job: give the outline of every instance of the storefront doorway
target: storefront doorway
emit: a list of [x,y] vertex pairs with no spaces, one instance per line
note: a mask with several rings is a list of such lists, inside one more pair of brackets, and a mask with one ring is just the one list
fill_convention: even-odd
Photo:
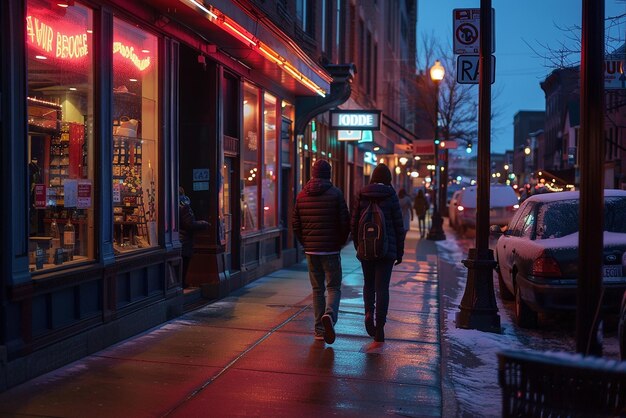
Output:
[[240,271],[240,264],[239,249],[240,243],[239,226],[237,220],[239,216],[236,209],[239,200],[236,185],[238,184],[235,175],[236,160],[231,157],[225,157],[222,172],[223,188],[220,199],[222,228],[221,239],[225,254],[226,264],[226,269],[231,272]]

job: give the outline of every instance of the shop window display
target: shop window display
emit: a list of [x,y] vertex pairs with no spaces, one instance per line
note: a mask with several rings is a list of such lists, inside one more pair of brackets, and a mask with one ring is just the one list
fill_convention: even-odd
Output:
[[277,179],[278,175],[277,164],[277,98],[265,92],[264,99],[264,142],[263,157],[264,163],[263,167],[262,190],[264,227],[275,227],[277,224]]
[[242,179],[244,183],[244,187],[242,199],[242,214],[243,218],[241,228],[244,231],[253,231],[259,229],[258,220],[259,184],[262,175],[259,169],[259,156],[260,148],[259,144],[260,140],[259,135],[259,89],[248,83],[244,84],[244,97],[243,108],[244,122],[243,120],[244,135],[242,147]]
[[158,41],[157,37],[119,19],[114,18],[113,66],[113,159],[112,164],[113,194],[114,248],[117,255],[158,245],[157,227],[158,189],[158,84],[157,61]]
[[28,89],[27,106],[28,121],[27,154],[29,201],[29,265],[32,272],[46,271],[94,259],[94,235],[93,184],[94,174],[93,129],[93,77],[92,10],[74,1],[71,6],[38,0],[28,0],[26,18],[27,74]]

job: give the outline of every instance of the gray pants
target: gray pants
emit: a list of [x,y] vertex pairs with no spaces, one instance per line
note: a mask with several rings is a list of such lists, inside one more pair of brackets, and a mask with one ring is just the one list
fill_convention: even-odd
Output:
[[342,271],[340,254],[324,255],[314,255],[306,254],[307,258],[309,273],[313,294],[314,326],[316,335],[324,335],[324,328],[321,319],[324,314],[330,315],[333,321],[333,324],[337,322],[341,293]]

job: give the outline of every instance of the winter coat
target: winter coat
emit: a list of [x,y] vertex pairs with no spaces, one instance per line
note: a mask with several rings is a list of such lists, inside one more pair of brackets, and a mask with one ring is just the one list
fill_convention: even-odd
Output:
[[349,213],[342,191],[332,185],[331,181],[327,179],[314,178],[309,181],[298,195],[292,216],[292,224],[294,232],[298,240],[303,246],[305,252],[339,252],[346,242],[349,235]]
[[417,193],[419,194],[415,197],[413,206],[415,210],[415,212],[418,218],[424,218],[426,214],[426,213],[429,209],[429,203],[426,197],[423,193],[421,194]]
[[358,247],[358,230],[361,213],[367,208],[370,199],[377,199],[379,206],[383,212],[385,218],[387,246],[387,259],[397,260],[403,257],[404,251],[405,231],[398,197],[392,186],[376,183],[367,185],[361,189],[356,199],[351,218],[351,230],[355,247]]
[[193,240],[194,232],[198,230],[208,229],[208,223],[205,221],[197,221],[190,204],[180,202],[179,207],[179,218],[180,222],[179,231],[179,236],[182,246],[182,257],[191,257],[193,254]]
[[413,203],[411,198],[407,194],[401,199],[399,199],[400,206],[403,219],[403,224],[405,232],[406,231],[410,230],[410,223],[413,218]]

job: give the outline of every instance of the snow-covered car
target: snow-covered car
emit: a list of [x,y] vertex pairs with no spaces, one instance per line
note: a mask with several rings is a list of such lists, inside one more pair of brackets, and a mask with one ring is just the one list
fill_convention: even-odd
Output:
[[[576,310],[577,294],[579,223],[579,191],[535,195],[524,201],[510,223],[507,230],[498,237],[495,252],[501,299],[514,300],[516,323],[524,328],[536,326],[538,312],[552,312]],[[626,250],[626,190],[605,190],[603,273],[604,292],[602,302],[602,310],[617,314],[626,286],[626,268],[623,264]]]
[[[470,186],[458,191],[454,193],[451,199],[449,209],[449,221],[451,226],[463,233],[468,228],[475,228],[476,222],[477,196],[477,186]],[[500,184],[492,184],[490,187],[490,209],[489,217],[490,225],[499,225],[503,226],[508,224],[517,208],[519,207],[517,195],[512,187]]]

